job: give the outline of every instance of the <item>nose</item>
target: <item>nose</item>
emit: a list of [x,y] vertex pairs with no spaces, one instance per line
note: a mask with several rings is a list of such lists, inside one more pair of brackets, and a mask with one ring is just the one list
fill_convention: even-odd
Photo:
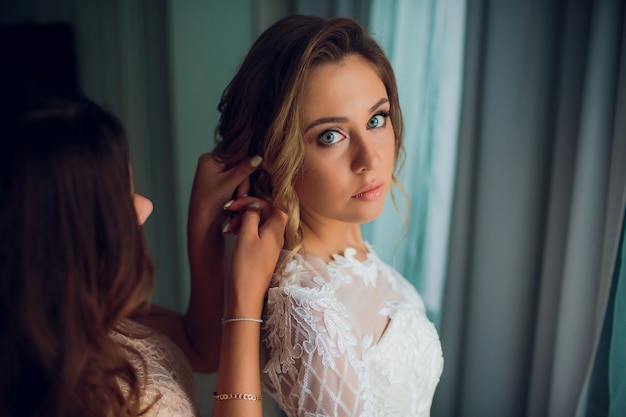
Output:
[[133,199],[135,209],[137,216],[138,222],[141,226],[145,222],[152,212],[153,208],[153,203],[147,198],[143,196],[138,194],[134,194]]
[[350,140],[350,144],[352,148],[352,168],[353,172],[360,172],[375,169],[380,163],[380,156],[376,144],[376,138],[372,137],[367,131],[351,135]]

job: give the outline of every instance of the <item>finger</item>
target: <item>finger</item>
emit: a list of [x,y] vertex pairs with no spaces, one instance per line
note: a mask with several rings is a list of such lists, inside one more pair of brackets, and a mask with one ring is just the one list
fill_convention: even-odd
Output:
[[216,188],[212,191],[222,194],[232,195],[238,186],[259,166],[262,161],[261,157],[256,156],[241,162],[227,170],[225,163],[218,160],[216,156],[211,153],[206,153],[199,156],[198,167],[196,173],[196,177],[205,181],[210,178],[214,180],[212,182]]
[[218,161],[214,155],[210,153],[204,153],[199,156],[197,165],[196,174],[200,174],[201,178],[207,177],[223,176],[227,169],[225,163]]
[[239,185],[237,188],[237,192],[236,194],[237,198],[247,197],[249,193],[250,187],[250,178],[248,175]]
[[237,184],[229,185],[227,183],[228,177],[225,164],[219,161],[210,153],[206,153],[199,156],[198,163],[194,176],[191,195],[191,204],[199,203],[208,198],[216,198],[219,200],[226,196],[231,196]]
[[265,234],[265,230],[273,234],[279,238],[280,242],[284,242],[284,235],[286,224],[288,219],[288,215],[284,212],[278,208],[274,208],[271,215],[266,219],[262,230],[259,234]]
[[254,233],[254,235],[258,236],[258,231],[261,218],[260,206],[259,202],[255,201],[250,204],[246,210],[241,216],[240,234],[245,233]]
[[[254,200],[249,204],[257,203],[253,208],[259,211],[260,215],[260,222],[261,226],[265,221],[265,220],[271,216],[274,208],[273,208],[272,204],[267,201],[258,198],[254,198]],[[247,207],[250,208],[250,206]]]
[[232,214],[223,225],[222,233],[227,234],[238,234],[239,230],[241,226],[241,220],[242,216],[237,213],[232,213]]
[[[259,156],[255,156],[247,160],[243,161],[239,163],[230,169],[225,173],[229,184],[234,185],[233,190],[249,177],[250,174],[255,171],[262,161],[262,158]],[[248,189],[245,191],[246,195],[249,190],[249,186],[248,184]]]
[[257,197],[253,197],[247,196],[228,201],[224,204],[223,209],[231,212],[242,211],[247,209],[251,203],[256,202],[261,206],[258,209],[268,214],[264,217],[268,217],[271,213],[273,207],[270,202],[264,200]]
[[221,172],[226,171],[226,164],[216,159],[216,157],[211,153],[203,153],[198,158],[198,165],[205,166],[213,171],[217,172]]

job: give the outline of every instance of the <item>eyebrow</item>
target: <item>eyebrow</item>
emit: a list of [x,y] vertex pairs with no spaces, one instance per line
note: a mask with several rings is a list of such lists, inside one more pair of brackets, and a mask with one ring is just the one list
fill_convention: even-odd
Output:
[[[326,118],[321,118],[314,121],[307,126],[304,131],[305,134],[310,130],[316,126],[324,124],[333,123],[343,123],[349,120],[345,117],[324,117]],[[370,113],[374,111],[382,105],[389,102],[389,98],[382,98],[368,109]]]

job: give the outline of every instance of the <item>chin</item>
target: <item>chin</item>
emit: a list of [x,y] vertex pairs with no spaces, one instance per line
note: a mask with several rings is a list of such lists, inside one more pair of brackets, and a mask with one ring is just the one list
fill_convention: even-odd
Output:
[[359,213],[354,213],[353,222],[356,223],[362,224],[371,222],[375,220],[379,217],[383,210],[385,204],[381,204],[380,206],[375,208],[371,206],[368,210],[364,210],[357,212]]

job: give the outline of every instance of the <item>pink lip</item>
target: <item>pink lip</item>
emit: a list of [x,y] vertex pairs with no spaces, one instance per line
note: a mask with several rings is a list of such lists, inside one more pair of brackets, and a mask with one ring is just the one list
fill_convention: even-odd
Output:
[[351,197],[354,199],[365,201],[372,201],[377,199],[383,194],[384,188],[384,182],[375,182],[370,184]]

